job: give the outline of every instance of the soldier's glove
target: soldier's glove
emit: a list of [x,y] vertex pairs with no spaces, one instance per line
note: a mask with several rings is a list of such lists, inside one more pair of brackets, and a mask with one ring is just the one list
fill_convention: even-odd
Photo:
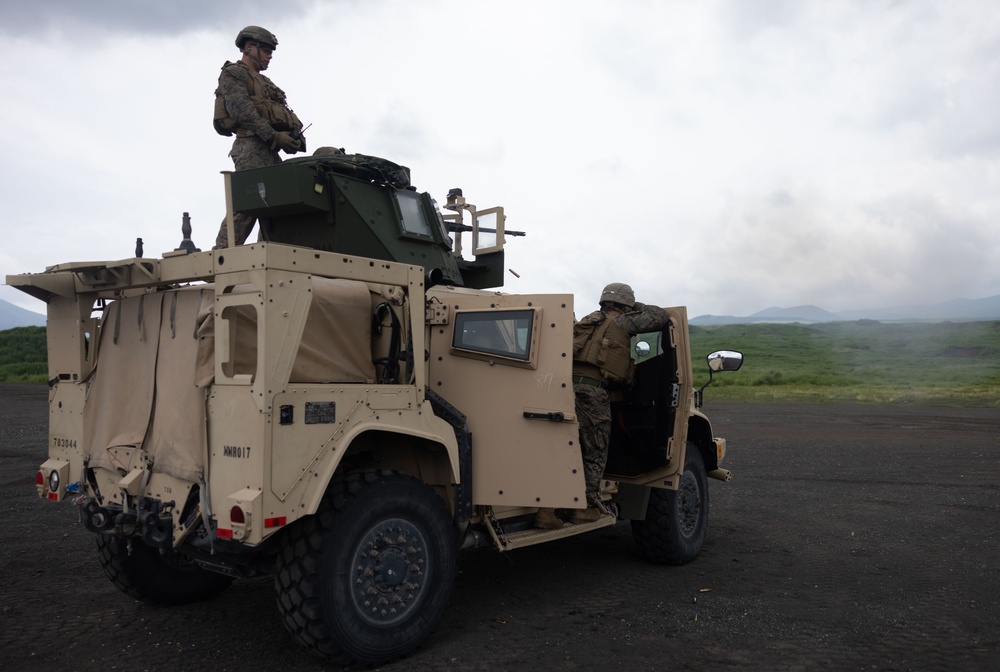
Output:
[[301,150],[301,143],[293,138],[289,132],[280,131],[275,133],[271,142],[271,149],[277,150],[279,149],[289,154],[293,154]]

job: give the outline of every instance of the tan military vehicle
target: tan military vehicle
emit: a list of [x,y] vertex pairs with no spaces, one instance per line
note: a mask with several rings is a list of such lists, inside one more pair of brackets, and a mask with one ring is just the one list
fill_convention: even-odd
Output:
[[[705,537],[709,506],[707,476],[727,482],[724,439],[714,437],[693,382],[685,308],[671,308],[668,328],[636,338],[637,382],[614,402],[615,421],[602,495],[608,513],[598,521],[539,531],[531,523],[541,506],[566,512],[587,507],[571,376],[574,303],[571,294],[502,294],[504,240],[509,235],[502,208],[478,210],[453,189],[442,213],[433,198],[410,187],[408,170],[375,157],[323,155],[225,176],[230,209],[259,217],[262,242],[227,249],[197,251],[186,216],[181,247],[160,257],[59,264],[42,273],[7,276],[7,283],[47,302],[50,391],[50,453],[36,475],[38,495],[52,501],[72,500],[96,538],[99,560],[118,589],[147,603],[174,604],[203,599],[227,587],[234,578],[273,573],[283,620],[298,642],[333,662],[378,664],[408,653],[431,632],[450,599],[459,549],[489,544],[504,552],[629,521],[640,553],[654,562],[680,564],[696,558]],[[741,354],[725,350],[708,356],[710,372],[740,368]]]

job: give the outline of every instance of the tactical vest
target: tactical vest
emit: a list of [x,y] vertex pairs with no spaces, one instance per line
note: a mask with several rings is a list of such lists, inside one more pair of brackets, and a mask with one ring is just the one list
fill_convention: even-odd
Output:
[[[233,67],[241,68],[247,87],[249,97],[259,115],[277,131],[299,131],[302,127],[302,123],[286,103],[286,94],[267,77],[240,64],[226,61],[222,69]],[[213,122],[215,129],[220,135],[229,136],[233,135],[239,124],[228,115],[221,87],[216,89],[215,109]]]
[[573,361],[591,363],[599,368],[604,379],[611,383],[631,383],[634,378],[634,363],[631,357],[630,349],[631,337],[625,330],[601,311],[596,311],[583,318],[574,325],[574,344]]

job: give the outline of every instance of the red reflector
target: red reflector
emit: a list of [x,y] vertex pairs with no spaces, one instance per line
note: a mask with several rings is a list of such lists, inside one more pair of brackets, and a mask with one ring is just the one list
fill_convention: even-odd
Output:
[[233,531],[231,529],[219,528],[217,530],[217,536],[220,538],[231,539],[233,535]]
[[58,501],[59,497],[58,493],[49,493],[47,498],[53,501]]
[[286,516],[282,516],[278,517],[265,518],[264,525],[265,528],[270,528],[284,526],[287,520]]
[[230,519],[232,523],[237,524],[245,524],[245,516],[244,512],[241,507],[237,506],[233,506],[230,513]]
[[45,485],[45,477],[43,472],[39,471],[37,474],[36,479],[36,484],[39,485]]

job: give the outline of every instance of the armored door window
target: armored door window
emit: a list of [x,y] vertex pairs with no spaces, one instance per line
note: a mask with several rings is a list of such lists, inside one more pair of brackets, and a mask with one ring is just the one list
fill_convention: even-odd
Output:
[[455,324],[452,344],[453,352],[458,355],[475,357],[520,366],[528,365],[533,368],[534,354],[537,337],[538,311],[534,309],[519,309],[515,310],[456,312],[455,317]]

